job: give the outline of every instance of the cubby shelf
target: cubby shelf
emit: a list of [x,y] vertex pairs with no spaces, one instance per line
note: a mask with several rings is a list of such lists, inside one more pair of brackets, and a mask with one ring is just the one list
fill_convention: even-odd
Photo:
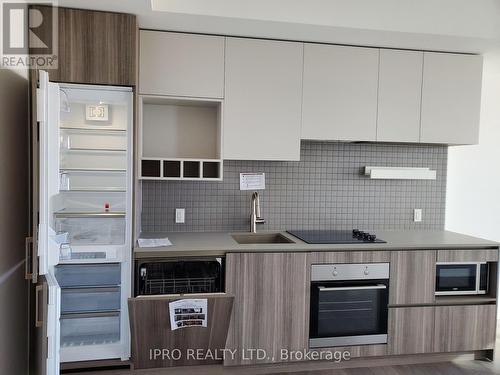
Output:
[[222,101],[218,99],[212,99],[190,98],[142,95],[140,101],[139,149],[140,155],[138,178],[142,180],[162,180],[221,181],[223,177],[222,144]]
[[190,180],[194,181],[201,180],[205,180],[218,181],[222,180],[223,162],[219,159],[175,159],[153,158],[142,158],[140,167],[141,173],[140,179],[147,180]]

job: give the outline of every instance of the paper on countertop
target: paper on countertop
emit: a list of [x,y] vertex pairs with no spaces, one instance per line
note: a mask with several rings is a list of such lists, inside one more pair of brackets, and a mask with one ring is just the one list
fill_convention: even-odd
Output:
[[199,326],[200,327],[207,327],[207,320],[208,316],[207,307],[207,299],[184,299],[175,301],[169,303],[170,321],[172,330],[176,330],[180,328]]
[[138,239],[138,243],[139,247],[147,248],[150,247],[154,247],[171,246],[172,244],[170,240],[166,237],[164,238],[140,238]]

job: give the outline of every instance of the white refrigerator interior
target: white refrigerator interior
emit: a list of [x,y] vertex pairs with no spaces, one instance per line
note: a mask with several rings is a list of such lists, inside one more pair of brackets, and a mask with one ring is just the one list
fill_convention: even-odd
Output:
[[86,85],[60,84],[49,82],[46,72],[40,72],[38,95],[38,118],[40,125],[40,217],[38,250],[41,274],[49,274],[55,310],[51,317],[49,337],[54,337],[53,357],[49,357],[50,374],[57,373],[60,362],[112,359],[129,359],[130,353],[127,300],[130,296],[132,199],[132,88]]

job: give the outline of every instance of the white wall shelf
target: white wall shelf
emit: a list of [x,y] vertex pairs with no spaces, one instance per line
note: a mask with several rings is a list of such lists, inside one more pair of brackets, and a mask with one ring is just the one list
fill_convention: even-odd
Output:
[[365,166],[365,175],[372,179],[398,179],[409,180],[407,179],[416,180],[436,180],[436,171],[428,168],[400,167],[387,167]]
[[140,158],[138,167],[140,180],[205,180],[218,181],[222,180],[222,100],[216,99],[184,98],[163,96],[143,95],[140,98],[140,115],[139,136]]

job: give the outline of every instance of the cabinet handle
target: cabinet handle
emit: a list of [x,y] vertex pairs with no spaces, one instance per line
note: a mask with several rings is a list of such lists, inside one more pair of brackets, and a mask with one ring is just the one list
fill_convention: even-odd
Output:
[[43,292],[43,285],[37,285],[35,289],[35,327],[37,327],[38,328],[43,326],[43,316],[41,321],[39,318],[39,298],[40,292]]
[[33,237],[26,237],[25,240],[25,279],[28,280],[32,280],[33,278],[33,265],[32,261],[33,251]]
[[343,287],[319,287],[319,291],[322,292],[332,291],[351,290],[364,290],[383,289],[387,289],[386,285],[380,284],[376,285],[368,286],[363,286]]
[[38,258],[37,253],[35,250],[35,245],[36,241],[32,239],[32,241],[33,245],[31,246],[32,250],[32,258],[31,256],[32,264],[32,270],[31,268],[32,276],[32,281],[35,285],[38,281]]

